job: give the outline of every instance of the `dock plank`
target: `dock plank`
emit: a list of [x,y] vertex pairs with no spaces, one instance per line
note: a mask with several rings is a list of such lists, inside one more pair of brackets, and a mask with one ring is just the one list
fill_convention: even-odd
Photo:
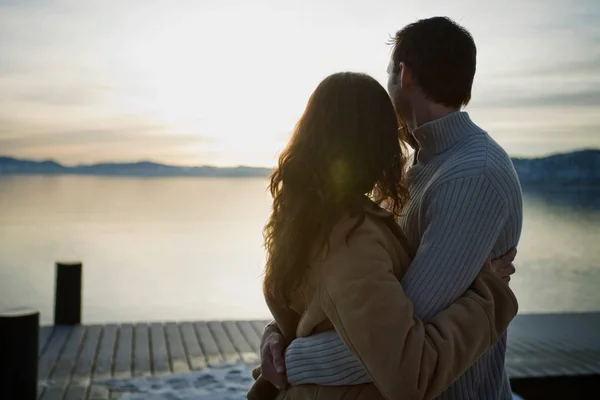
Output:
[[241,358],[230,339],[225,331],[223,326],[221,322],[213,321],[208,322],[208,326],[214,338],[218,348],[223,358],[226,363],[234,363],[238,362]]
[[256,352],[252,348],[250,344],[246,339],[239,328],[235,321],[225,321],[222,325],[232,344],[235,349],[244,363],[249,364],[255,364],[257,361],[257,356]]
[[263,321],[251,321],[251,323],[257,334],[259,338],[261,338],[265,327],[268,322],[267,323],[263,323]]
[[179,325],[184,347],[188,358],[188,362],[192,370],[200,370],[206,368],[206,359],[198,340],[193,324],[189,322],[184,322]]
[[68,389],[65,395],[64,400],[87,400],[87,385],[83,386],[82,386],[71,384]]
[[77,360],[73,374],[73,380],[80,381],[84,384],[89,383],[92,377],[93,367],[95,362],[102,330],[102,326],[94,325],[87,328],[85,337],[78,360]]
[[572,376],[590,374],[600,374],[600,344],[597,339],[600,335],[600,313],[574,313],[570,314],[548,314],[518,315],[509,326],[507,357],[507,368],[510,378],[528,378],[558,376]]
[[113,371],[113,376],[119,378],[127,378],[132,376],[132,359],[133,337],[133,328],[132,324],[124,324],[119,327],[118,334],[117,344],[114,358]]
[[39,360],[38,369],[38,380],[43,381],[49,379],[52,372],[53,372],[54,368],[57,363],[65,345],[71,333],[72,328],[65,326],[56,326],[51,337],[46,349]]
[[51,338],[54,327],[52,326],[42,326],[39,331],[39,335],[38,352],[40,356],[43,354]]
[[223,357],[210,330],[207,322],[202,321],[194,324],[200,344],[206,357],[209,366],[214,365],[218,365],[224,362]]
[[252,326],[251,322],[247,321],[237,321],[238,327],[243,335],[250,345],[253,351],[257,353],[259,352],[260,344],[260,337]]
[[112,375],[113,364],[116,347],[116,342],[118,331],[118,325],[111,324],[103,327],[101,334],[98,352],[93,372],[93,378],[97,380],[104,380],[110,378]]
[[78,356],[81,343],[85,334],[86,327],[80,326],[75,326],[73,327],[56,327],[58,334],[58,329],[63,328],[68,333],[68,337],[57,355],[54,367],[49,373],[48,378],[50,379],[48,384],[41,394],[41,400],[61,400],[65,397],[74,367]]
[[153,372],[156,375],[162,375],[169,374],[171,370],[170,369],[166,339],[163,325],[159,323],[154,323],[150,325],[152,352]]
[[56,381],[61,380],[69,380],[75,367],[86,331],[86,326],[74,326],[67,342],[57,364],[56,368],[51,375],[51,379]]
[[72,377],[65,394],[65,400],[86,400],[88,389],[92,379],[93,367],[95,363],[102,327],[97,325],[87,328],[82,347],[73,372]]
[[60,385],[51,387],[47,387],[41,394],[39,398],[39,400],[63,400],[65,393],[65,388],[63,384],[61,383]]
[[167,347],[169,354],[169,358],[172,372],[176,374],[188,373],[190,369],[178,326],[176,323],[168,323],[164,325],[167,342]]
[[123,395],[123,393],[117,392],[110,392],[110,400],[119,400]]
[[89,389],[89,390],[87,394],[87,400],[110,400],[110,392],[108,388],[99,384],[93,383]]
[[137,377],[144,376],[151,376],[152,374],[150,350],[149,327],[147,324],[137,324],[134,328],[134,362],[133,375]]

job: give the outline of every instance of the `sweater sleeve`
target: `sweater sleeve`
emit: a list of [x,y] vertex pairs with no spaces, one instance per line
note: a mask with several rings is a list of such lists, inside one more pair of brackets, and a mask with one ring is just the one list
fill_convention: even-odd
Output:
[[508,209],[504,200],[496,191],[484,174],[479,176],[456,179],[441,185],[433,190],[424,210],[425,220],[425,229],[416,255],[402,281],[402,285],[407,295],[414,302],[416,315],[426,321],[448,306],[468,289],[492,250],[502,228],[508,217]]

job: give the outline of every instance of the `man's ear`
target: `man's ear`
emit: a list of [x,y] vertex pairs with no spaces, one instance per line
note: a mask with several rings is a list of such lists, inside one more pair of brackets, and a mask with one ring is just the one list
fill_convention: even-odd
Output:
[[413,82],[412,72],[409,66],[407,66],[404,62],[400,62],[399,66],[400,72],[400,88],[405,89],[406,89],[412,86]]

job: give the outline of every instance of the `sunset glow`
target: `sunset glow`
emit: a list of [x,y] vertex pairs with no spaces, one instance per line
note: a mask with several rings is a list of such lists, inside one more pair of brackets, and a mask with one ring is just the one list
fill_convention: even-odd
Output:
[[390,48],[385,44],[390,34],[415,19],[435,15],[447,15],[469,28],[478,45],[478,68],[472,105],[467,108],[474,120],[487,129],[512,155],[538,155],[578,148],[600,146],[600,23],[600,7],[596,0],[509,1],[500,3],[421,1],[273,1],[169,1],[17,0],[0,2],[0,154],[31,158],[53,158],[66,164],[147,159],[173,164],[273,165],[313,89],[324,76],[343,69],[370,73],[384,84]]

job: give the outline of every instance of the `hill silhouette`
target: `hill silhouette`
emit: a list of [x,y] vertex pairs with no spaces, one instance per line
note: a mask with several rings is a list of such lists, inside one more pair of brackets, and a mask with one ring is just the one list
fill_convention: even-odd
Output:
[[[151,177],[172,177],[181,176],[204,177],[267,177],[273,169],[246,166],[228,167],[202,166],[175,166],[146,161],[127,163],[105,163],[71,166],[65,166],[52,160],[36,161],[4,156],[0,158],[0,175],[21,175],[25,174],[48,175],[64,174],[85,175]],[[586,149],[583,150],[537,158],[511,158],[522,183],[600,184],[600,149]]]

